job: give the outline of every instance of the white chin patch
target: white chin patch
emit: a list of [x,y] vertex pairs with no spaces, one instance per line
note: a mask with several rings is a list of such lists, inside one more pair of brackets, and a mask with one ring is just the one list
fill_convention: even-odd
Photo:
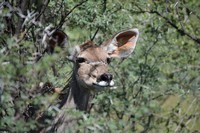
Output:
[[97,85],[102,86],[108,86],[108,83],[104,81],[101,81],[97,83]]
[[114,87],[114,81],[111,81],[109,85],[112,87],[113,85]]
[[109,83],[105,81],[101,81],[95,84],[102,87],[112,87],[114,84],[114,82],[112,81]]

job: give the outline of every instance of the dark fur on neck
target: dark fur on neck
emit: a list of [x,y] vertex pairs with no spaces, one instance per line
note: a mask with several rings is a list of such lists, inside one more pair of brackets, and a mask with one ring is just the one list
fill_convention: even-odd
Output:
[[72,88],[70,88],[72,92],[72,96],[74,100],[77,110],[78,109],[82,111],[87,111],[89,99],[91,94],[90,94],[89,90],[87,90],[84,88],[82,88],[79,86],[75,77],[75,74],[73,74],[72,79],[71,85],[70,87]]
[[64,92],[65,90],[67,91],[62,94],[61,94],[59,99],[62,101],[59,103],[59,106],[60,110],[63,106],[67,107],[68,106],[67,103],[72,102],[74,102],[75,106],[78,110],[84,111],[88,111],[88,105],[90,104],[88,104],[90,100],[93,96],[90,92],[90,91],[84,88],[81,88],[78,83],[76,79],[76,76],[74,72],[73,73],[69,82],[69,84],[67,84],[64,88]]
[[77,82],[75,73],[73,72],[72,76],[69,83],[64,89],[64,91],[66,90],[60,97],[61,102],[59,103],[59,107],[61,110],[61,112],[59,112],[57,117],[55,118],[53,124],[44,132],[57,132],[61,133],[65,131],[65,129],[69,128],[73,128],[73,124],[76,124],[76,120],[70,123],[66,122],[69,121],[71,118],[70,114],[66,114],[65,109],[68,108],[77,108],[77,109],[82,111],[89,112],[90,108],[91,108],[89,102],[93,97],[93,96],[90,92],[90,91],[80,87]]

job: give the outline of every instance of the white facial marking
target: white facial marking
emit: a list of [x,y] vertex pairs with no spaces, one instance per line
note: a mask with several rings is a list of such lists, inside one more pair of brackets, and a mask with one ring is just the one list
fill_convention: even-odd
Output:
[[103,87],[104,86],[108,86],[108,83],[104,81],[101,81],[97,83],[98,85]]
[[90,65],[94,65],[105,64],[105,63],[101,61],[97,61],[95,62],[89,62]]
[[114,86],[114,81],[112,80],[109,85],[112,86]]
[[97,83],[98,86],[105,87],[110,87],[114,86],[114,81],[113,80],[109,83],[105,81],[101,81]]

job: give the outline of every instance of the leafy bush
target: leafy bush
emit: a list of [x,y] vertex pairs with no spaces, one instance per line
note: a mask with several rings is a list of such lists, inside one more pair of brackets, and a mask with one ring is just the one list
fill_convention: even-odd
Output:
[[[140,31],[139,41],[137,47],[133,56],[120,63],[114,60],[111,64],[110,70],[114,73],[116,86],[116,90],[108,90],[97,95],[92,102],[94,105],[89,114],[75,110],[65,110],[75,117],[81,118],[73,130],[67,129],[69,132],[74,130],[96,132],[199,132],[200,116],[199,95],[200,78],[199,73],[200,65],[199,58],[200,46],[199,7],[200,2],[196,0],[190,1],[143,1],[134,2],[130,0],[120,1],[105,0],[97,1],[86,0],[82,1],[64,0],[52,1],[46,0],[43,4],[40,0],[30,1],[23,0],[9,1],[10,0],[1,2],[0,7],[0,83],[0,131],[5,132],[28,132],[41,126],[33,112],[41,113],[45,112],[47,117],[56,115],[55,111],[49,108],[50,104],[56,103],[57,94],[42,94],[40,84],[45,82],[52,83],[47,86],[47,92],[52,86],[63,88],[67,84],[72,68],[72,64],[67,61],[66,56],[69,55],[70,47],[81,44],[86,40],[92,39],[99,44],[106,40],[114,33],[123,29],[137,27]],[[34,56],[41,52],[45,49],[41,44],[41,33],[50,23],[58,28],[62,28],[69,36],[69,44],[63,53],[60,49],[55,55],[49,55],[45,54],[38,63],[34,63]],[[51,65],[55,66],[58,75],[54,75]],[[48,124],[52,122],[50,118],[41,124]],[[30,109],[28,115],[26,111],[28,107]],[[32,13],[32,18],[26,17]]]

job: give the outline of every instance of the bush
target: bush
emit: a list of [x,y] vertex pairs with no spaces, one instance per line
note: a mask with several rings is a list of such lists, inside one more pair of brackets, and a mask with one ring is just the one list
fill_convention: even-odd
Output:
[[[115,75],[117,89],[101,92],[96,96],[92,102],[94,105],[89,114],[76,110],[68,110],[72,115],[80,119],[77,125],[72,128],[82,132],[88,130],[91,132],[196,132],[200,131],[199,124],[200,119],[199,93],[200,80],[199,71],[200,67],[199,56],[199,50],[200,39],[197,35],[200,33],[198,8],[199,1],[170,1],[166,2],[162,1],[144,1],[132,2],[131,0],[119,1],[104,0],[98,1],[93,1],[89,0],[83,1],[64,0],[52,1],[47,0],[43,3],[37,0],[33,1],[20,0],[12,1],[1,1],[0,8],[0,74],[0,131],[5,132],[28,132],[39,129],[43,124],[48,125],[51,121],[51,116],[57,115],[54,110],[49,109],[49,106],[57,102],[57,95],[51,92],[52,86],[63,88],[67,84],[72,68],[72,64],[67,61],[66,57],[69,53],[71,47],[91,39],[100,44],[107,39],[114,33],[123,29],[137,27],[141,33],[139,39],[138,45],[133,56],[127,59],[120,64],[116,61],[112,61],[110,69]],[[41,43],[43,30],[51,24],[56,28],[60,28],[68,34],[70,42],[64,52],[58,49],[56,53],[52,55],[45,54],[36,64],[33,55],[39,55],[44,51],[44,47]],[[45,112],[46,121],[41,124],[36,117],[35,112],[43,114]],[[54,65],[57,73],[57,76],[52,70],[52,65]],[[41,93],[45,87],[48,93],[43,94]],[[41,82],[48,83],[41,88]]]

